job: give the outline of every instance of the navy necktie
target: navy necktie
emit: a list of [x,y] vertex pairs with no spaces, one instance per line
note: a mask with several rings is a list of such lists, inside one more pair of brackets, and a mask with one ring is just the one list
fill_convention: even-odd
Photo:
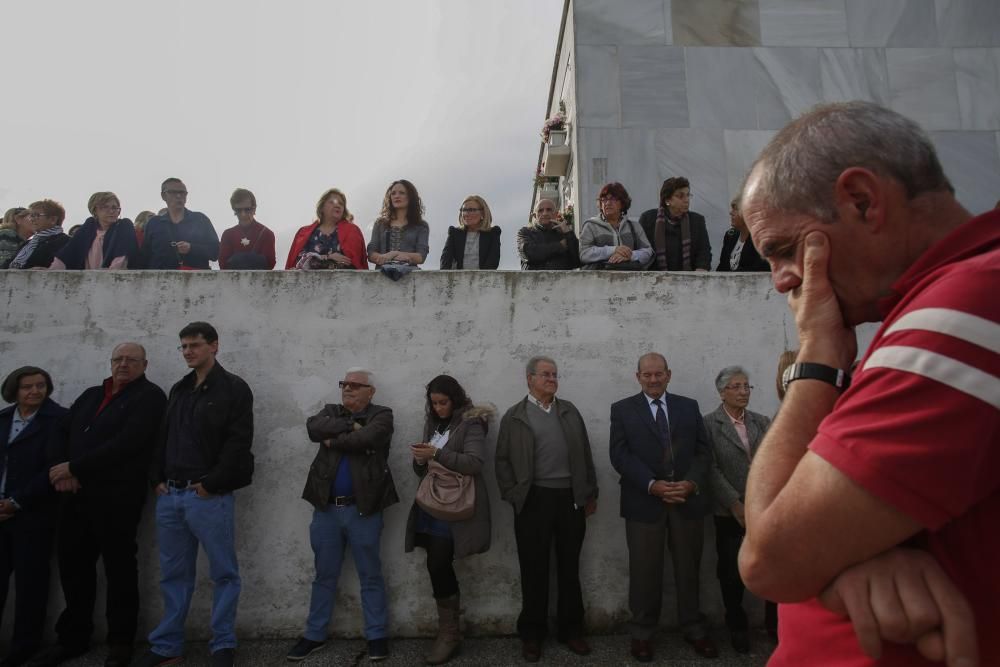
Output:
[[664,407],[664,403],[661,399],[657,399],[653,401],[656,406],[656,417],[655,419],[664,449],[663,461],[671,480],[673,477],[673,454],[669,429],[669,425]]

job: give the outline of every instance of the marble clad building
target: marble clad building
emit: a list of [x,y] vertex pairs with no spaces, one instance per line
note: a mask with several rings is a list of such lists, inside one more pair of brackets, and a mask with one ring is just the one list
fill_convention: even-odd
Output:
[[548,105],[548,116],[564,105],[570,122],[566,148],[543,146],[538,160],[555,180],[547,185],[576,207],[576,224],[597,213],[595,199],[602,183],[620,180],[633,197],[632,218],[656,205],[659,186],[669,176],[685,175],[692,181],[692,209],[707,216],[715,266],[728,220],[728,204],[760,149],[786,122],[819,102],[869,99],[908,115],[929,131],[962,203],[975,214],[993,207],[1000,197],[1000,0],[566,0]]

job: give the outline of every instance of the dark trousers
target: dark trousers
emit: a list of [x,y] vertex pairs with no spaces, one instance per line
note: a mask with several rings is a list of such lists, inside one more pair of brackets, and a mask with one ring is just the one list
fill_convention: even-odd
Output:
[[[727,627],[734,631],[743,631],[748,629],[748,619],[742,604],[745,587],[739,572],[738,563],[738,554],[746,531],[734,517],[715,516],[717,560],[717,574],[726,611],[725,618]],[[772,631],[777,630],[777,604],[765,600],[765,628]]]
[[520,513],[515,516],[515,533],[521,577],[522,609],[517,622],[518,635],[524,640],[542,641],[547,633],[548,626],[550,549],[555,542],[558,591],[557,614],[557,638],[563,641],[583,636],[583,616],[584,612],[579,575],[579,558],[586,530],[586,522],[583,509],[575,507],[572,489],[552,489],[532,486]]
[[49,509],[18,512],[13,518],[0,523],[0,621],[7,600],[10,576],[14,574],[15,582],[14,627],[9,652],[11,656],[31,654],[40,647],[45,622],[49,589],[50,562],[54,519]]
[[431,581],[434,599],[443,599],[451,597],[459,593],[459,586],[453,565],[454,557],[454,541],[448,538],[419,533],[415,537],[416,545],[425,549],[427,556],[426,565]]
[[55,626],[60,645],[81,651],[87,648],[94,629],[93,616],[97,592],[96,564],[102,558],[107,583],[106,614],[108,630],[107,644],[132,645],[136,636],[139,608],[139,602],[136,533],[146,492],[145,486],[123,490],[118,495],[98,497],[80,494],[67,497],[59,520],[57,549],[62,587],[66,605]]
[[658,628],[661,611],[663,591],[664,547],[668,545],[673,566],[677,601],[678,622],[685,637],[699,639],[708,636],[704,618],[700,612],[699,595],[699,576],[704,534],[704,519],[686,519],[676,507],[669,507],[657,522],[648,523],[626,519],[626,535],[629,554],[630,577],[629,582],[629,602],[632,618],[630,629],[634,639],[649,640]]

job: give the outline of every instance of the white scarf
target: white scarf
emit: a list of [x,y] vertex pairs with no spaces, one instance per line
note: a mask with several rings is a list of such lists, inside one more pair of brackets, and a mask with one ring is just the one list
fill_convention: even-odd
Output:
[[46,237],[58,235],[63,233],[61,225],[56,226],[36,232],[22,248],[10,264],[9,268],[14,269],[22,269],[41,241]]

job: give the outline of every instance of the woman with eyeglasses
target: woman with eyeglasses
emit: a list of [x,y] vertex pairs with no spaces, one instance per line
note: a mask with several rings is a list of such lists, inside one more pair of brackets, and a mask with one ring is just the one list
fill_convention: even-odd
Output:
[[440,269],[473,270],[483,269],[494,270],[498,268],[500,257],[500,228],[492,226],[492,215],[489,207],[483,198],[477,195],[469,195],[462,203],[459,210],[458,227],[449,227],[447,240],[441,256]]
[[50,199],[45,199],[29,204],[29,219],[34,234],[19,250],[9,265],[9,269],[44,269],[49,267],[57,254],[69,241],[70,237],[63,232],[62,225],[65,218],[65,210],[61,204]]
[[6,268],[16,255],[19,249],[25,244],[32,234],[33,230],[30,219],[30,211],[22,207],[16,207],[10,209],[6,212],[0,225],[0,268]]
[[127,269],[134,262],[139,250],[134,227],[129,219],[120,217],[121,207],[119,199],[113,192],[97,192],[90,197],[87,207],[91,214],[78,231],[59,252],[49,268],[55,270]]
[[485,552],[490,548],[491,532],[490,505],[482,472],[488,452],[486,438],[489,421],[496,413],[492,406],[475,406],[457,380],[447,375],[438,375],[426,386],[426,416],[422,443],[411,445],[414,472],[421,480],[427,473],[429,463],[433,461],[452,471],[474,478],[475,508],[472,518],[461,521],[446,521],[433,517],[414,502],[407,521],[405,547],[407,554],[419,546],[427,552],[426,564],[438,613],[438,634],[429,654],[425,658],[428,665],[444,664],[457,652],[461,638],[459,625],[460,605],[460,591],[453,564],[454,560]]
[[705,219],[701,214],[690,211],[690,203],[693,197],[688,179],[680,176],[664,180],[659,193],[659,207],[645,211],[638,219],[654,249],[654,262],[650,265],[650,270],[665,271],[709,271],[711,267],[711,249]]
[[[703,416],[704,422],[714,453],[709,479],[715,503],[716,546],[718,557],[717,574],[726,611],[725,618],[734,650],[740,653],[748,653],[750,649],[747,615],[742,606],[744,586],[738,567],[738,556],[745,530],[744,504],[747,478],[751,462],[770,424],[770,418],[747,409],[753,387],[749,382],[749,374],[741,366],[730,366],[720,370],[714,382],[722,402],[716,410]],[[776,606],[768,601],[765,625],[776,624]]]
[[731,228],[725,233],[718,265],[715,271],[724,272],[754,272],[771,271],[768,262],[762,259],[756,249],[741,211],[739,198],[731,200],[730,209],[730,216]]
[[641,225],[628,218],[627,214],[632,202],[628,193],[621,183],[611,182],[602,187],[597,198],[599,216],[590,218],[584,222],[579,241],[580,259],[584,269],[625,270],[644,270],[652,260],[652,250]]
[[272,270],[276,263],[274,232],[255,219],[257,201],[254,194],[245,188],[236,188],[230,198],[231,207],[237,219],[237,224],[223,232],[220,241],[219,262],[220,270]]
[[367,247],[369,261],[380,267],[384,267],[393,265],[414,267],[424,263],[429,252],[429,224],[423,220],[424,206],[414,185],[406,179],[400,179],[392,183],[385,193],[380,214],[373,227],[372,235]]
[[299,229],[294,238],[286,262],[286,269],[316,270],[349,269],[368,270],[368,262],[363,235],[359,227],[353,223],[354,216],[347,210],[346,195],[338,188],[330,188],[320,197],[316,206],[316,221]]

